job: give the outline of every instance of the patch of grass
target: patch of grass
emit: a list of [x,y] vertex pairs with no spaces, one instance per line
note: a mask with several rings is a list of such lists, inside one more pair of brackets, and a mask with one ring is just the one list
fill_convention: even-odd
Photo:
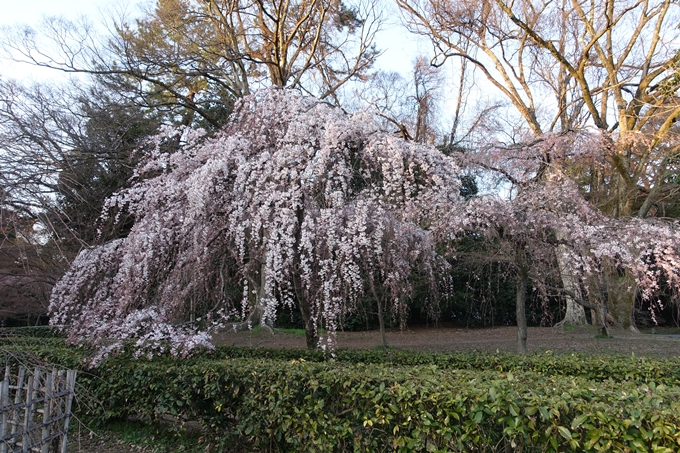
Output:
[[259,326],[254,326],[250,329],[250,333],[256,333],[263,332],[267,332],[267,330],[258,325]]
[[613,339],[614,337],[603,334],[600,333],[600,334],[595,335],[595,338],[598,339]]
[[572,325],[565,325],[563,328],[564,331],[574,331],[575,329],[576,328]]
[[[305,336],[305,330],[300,328],[274,328],[274,333],[285,333],[303,336]],[[269,333],[269,331],[264,328],[260,326],[255,326],[251,328],[251,333],[257,333],[264,332]],[[326,334],[328,330],[324,329],[318,329],[318,334]]]
[[[305,336],[305,331],[304,329],[292,328],[276,328],[275,331],[279,332]],[[318,329],[318,334],[323,334],[327,333],[326,329]]]
[[203,441],[201,432],[196,428],[190,429],[167,423],[148,423],[130,420],[116,420],[108,422],[97,429],[98,433],[106,438],[111,438],[127,444],[134,445],[147,451],[152,451],[156,453],[187,452],[205,451],[206,445],[200,445]]

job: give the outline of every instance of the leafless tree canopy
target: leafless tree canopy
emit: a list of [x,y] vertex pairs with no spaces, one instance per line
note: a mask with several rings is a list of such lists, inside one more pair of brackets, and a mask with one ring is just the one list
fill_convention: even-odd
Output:
[[258,1],[206,0],[161,0],[139,20],[132,21],[120,16],[109,25],[109,36],[98,36],[91,25],[55,18],[47,19],[40,29],[13,29],[3,35],[2,46],[12,59],[67,72],[92,74],[141,105],[169,111],[182,123],[191,125],[195,114],[210,127],[217,128],[225,122],[235,100],[249,94],[251,89],[269,85],[297,88],[322,99],[337,99],[337,90],[348,81],[367,77],[378,54],[373,41],[382,21],[376,4],[371,0],[349,6],[337,0]]

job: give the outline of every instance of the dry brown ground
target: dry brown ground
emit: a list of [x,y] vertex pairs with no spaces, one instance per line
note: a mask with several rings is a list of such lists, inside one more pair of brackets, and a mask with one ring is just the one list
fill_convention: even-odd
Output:
[[[680,338],[664,335],[670,333],[677,333],[677,329],[673,331],[658,329],[656,334],[637,334],[626,331],[613,331],[613,338],[601,339],[595,337],[597,331],[591,327],[566,330],[531,326],[528,331],[528,348],[530,353],[544,353],[547,349],[557,353],[577,352],[608,355],[612,354],[657,357],[680,357]],[[503,327],[487,329],[437,328],[420,327],[387,332],[387,342],[390,347],[417,350],[514,352],[516,348],[516,327]],[[216,344],[222,344],[258,348],[305,348],[305,340],[303,335],[276,331],[274,335],[262,330],[241,332],[224,332],[214,338]],[[69,452],[80,453],[130,453],[151,452],[152,448],[143,448],[125,443],[109,435],[95,434],[75,426],[70,432]],[[365,332],[338,332],[337,345],[342,348],[374,348],[382,345],[378,331]]]
[[[530,353],[540,353],[550,350],[556,353],[580,352],[594,354],[614,354],[659,357],[680,357],[680,338],[665,335],[671,330],[657,329],[655,334],[641,334],[620,330],[612,330],[613,338],[596,338],[597,331],[592,327],[577,328],[572,330],[543,327],[529,327],[527,345]],[[401,349],[444,351],[465,351],[475,350],[497,352],[515,352],[517,347],[517,335],[515,327],[505,327],[478,329],[417,327],[404,330],[389,331],[386,335],[388,346]],[[303,335],[275,331],[274,335],[262,330],[239,332],[223,332],[214,338],[216,344],[223,344],[248,347],[281,348],[304,348],[306,343]],[[380,333],[376,331],[367,332],[337,332],[337,346],[343,348],[375,348],[381,345]]]

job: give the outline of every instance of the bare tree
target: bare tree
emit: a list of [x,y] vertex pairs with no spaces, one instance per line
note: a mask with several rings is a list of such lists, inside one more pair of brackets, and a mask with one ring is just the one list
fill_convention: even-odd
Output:
[[[411,1],[399,0],[399,4],[408,15],[413,30],[430,37],[437,51],[433,61],[436,65],[454,57],[475,65],[512,104],[535,135],[550,131],[564,131],[591,126],[613,134],[615,152],[609,158],[610,173],[620,182],[611,182],[607,188],[609,201],[602,199],[602,208],[617,215],[647,215],[648,206],[635,212],[641,179],[656,176],[654,187],[662,186],[668,161],[660,160],[654,151],[664,142],[672,139],[673,125],[680,112],[680,107],[675,100],[678,86],[676,71],[679,56],[672,44],[677,35],[678,6],[669,0],[617,2],[606,0],[591,3],[572,1],[530,3],[523,1],[508,3],[498,0],[452,3],[436,0]],[[548,93],[553,100],[545,102]],[[646,140],[633,140],[642,135]]]
[[109,36],[99,38],[91,25],[54,18],[46,20],[41,29],[14,29],[4,35],[1,46],[12,59],[62,71],[92,74],[142,105],[168,111],[181,124],[191,124],[196,114],[207,125],[216,128],[224,124],[235,100],[249,94],[252,86],[270,85],[297,88],[321,98],[337,99],[337,90],[350,79],[366,77],[379,53],[374,47],[374,39],[381,22],[380,14],[372,0],[349,6],[337,0],[262,1],[252,2],[225,0],[162,0],[142,18],[133,22],[122,15],[109,26]]
[[0,81],[0,184],[4,189],[3,205],[22,216],[33,219],[42,229],[45,237],[55,240],[65,258],[73,257],[83,246],[121,234],[120,225],[105,225],[98,222],[104,199],[126,185],[131,176],[141,140],[156,131],[159,122],[132,105],[120,104],[125,101],[93,87],[88,89],[64,88],[41,85],[23,86],[13,81]]
[[33,318],[47,313],[47,298],[52,287],[82,247],[123,234],[128,227],[125,217],[119,222],[98,222],[104,198],[126,185],[131,176],[141,137],[155,132],[159,122],[134,106],[126,105],[124,99],[98,87],[60,87],[36,84],[24,86],[15,81],[0,79],[0,221],[2,225],[0,235],[0,298],[17,307],[3,307],[12,317],[26,309]]
[[434,144],[440,138],[439,125],[439,104],[442,99],[444,79],[438,68],[431,66],[424,57],[417,57],[413,63],[411,78],[407,79],[397,72],[379,72],[365,84],[356,88],[357,98],[361,99],[362,104],[377,110],[385,121],[386,127],[397,127],[396,133],[404,138],[418,142]]
[[436,122],[438,102],[441,98],[442,86],[444,81],[442,76],[436,67],[430,65],[426,58],[421,56],[416,59],[413,70],[414,94],[414,100],[417,107],[416,110],[414,130],[415,132],[414,140],[417,142],[434,144],[438,135]]
[[41,231],[35,217],[20,209],[16,209],[11,205],[16,205],[9,190],[0,185],[0,324],[21,322],[29,325],[45,320],[51,288],[65,271],[68,264],[56,250],[54,241],[47,240]]
[[[563,0],[558,2],[541,2],[492,0],[452,2],[441,0],[397,0],[399,5],[407,14],[412,30],[429,37],[436,48],[435,65],[454,57],[473,64],[511,103],[535,136],[548,131],[595,127],[612,138],[602,159],[554,160],[550,152],[541,157],[546,168],[567,164],[592,203],[610,215],[646,217],[655,205],[678,194],[670,176],[677,173],[678,148],[673,125],[680,112],[676,99],[678,86],[676,70],[679,54],[672,44],[677,36],[678,5],[670,0],[598,1]],[[629,274],[626,282],[611,298],[610,311],[623,327],[631,326],[635,293],[627,290],[633,284]],[[567,277],[563,285],[570,286]]]

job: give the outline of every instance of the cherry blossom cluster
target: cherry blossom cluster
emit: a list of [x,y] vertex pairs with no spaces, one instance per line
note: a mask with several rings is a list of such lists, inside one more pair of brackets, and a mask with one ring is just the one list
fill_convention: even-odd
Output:
[[[54,290],[51,303],[52,324],[71,326],[71,341],[92,341],[100,347],[100,356],[121,347],[124,341],[134,338],[141,355],[165,351],[184,355],[196,346],[208,346],[209,331],[246,316],[260,304],[265,324],[274,321],[278,307],[306,304],[312,323],[329,331],[327,340],[330,346],[343,314],[353,311],[357,299],[376,285],[387,298],[394,314],[404,314],[412,289],[410,279],[415,271],[431,280],[433,302],[437,296],[437,279],[448,264],[436,251],[436,239],[461,205],[457,165],[434,148],[405,141],[383,131],[371,113],[364,111],[349,115],[338,108],[291,91],[269,89],[242,100],[226,128],[211,139],[199,131],[167,129],[153,139],[153,150],[137,170],[133,187],[116,194],[106,202],[105,217],[127,212],[136,219],[128,237],[83,251]],[[191,311],[200,322],[189,323]]]
[[[99,348],[95,362],[131,340],[139,355],[152,356],[163,351],[185,356],[198,347],[210,347],[210,333],[261,312],[259,323],[272,325],[281,306],[300,310],[306,324],[329,331],[324,346],[333,346],[334,334],[361,297],[380,298],[402,321],[407,312],[414,274],[427,281],[433,306],[446,282],[449,264],[440,253],[455,252],[456,239],[470,233],[494,243],[493,256],[528,268],[534,287],[544,289],[559,279],[560,268],[574,271],[573,279],[585,287],[600,273],[604,262],[622,267],[633,276],[643,298],[653,299],[662,280],[675,289],[680,288],[680,239],[678,223],[638,219],[611,219],[594,209],[564,169],[571,160],[610,152],[610,141],[583,133],[546,136],[522,146],[495,147],[449,158],[431,146],[409,142],[384,131],[368,110],[349,115],[340,109],[292,91],[269,89],[243,99],[226,127],[213,137],[190,129],[165,129],[146,146],[152,150],[136,171],[132,185],[106,201],[104,217],[130,213],[135,223],[127,237],[82,251],[53,291],[50,309],[54,325],[69,325],[72,342],[92,342]],[[461,199],[459,175],[463,165],[510,181],[510,196],[488,195]],[[568,261],[568,266],[557,266],[559,260]]]
[[478,232],[501,247],[496,251],[506,259],[517,253],[517,247],[521,247],[530,258],[529,266],[534,288],[549,285],[548,279],[552,279],[552,285],[562,277],[556,260],[567,260],[572,276],[586,292],[600,292],[600,288],[589,287],[596,282],[602,283],[603,266],[613,266],[633,276],[633,284],[628,290],[655,304],[662,281],[676,296],[680,285],[680,223],[666,219],[629,217],[611,218],[599,211],[587,199],[569,174],[569,165],[587,160],[595,165],[612,152],[612,137],[605,137],[598,133],[581,131],[572,133],[545,135],[524,145],[508,146],[493,145],[477,153],[457,156],[459,165],[478,169],[493,178],[504,181],[507,196],[490,195],[473,198],[466,206],[464,218],[453,219],[451,232],[462,225],[464,229]]

